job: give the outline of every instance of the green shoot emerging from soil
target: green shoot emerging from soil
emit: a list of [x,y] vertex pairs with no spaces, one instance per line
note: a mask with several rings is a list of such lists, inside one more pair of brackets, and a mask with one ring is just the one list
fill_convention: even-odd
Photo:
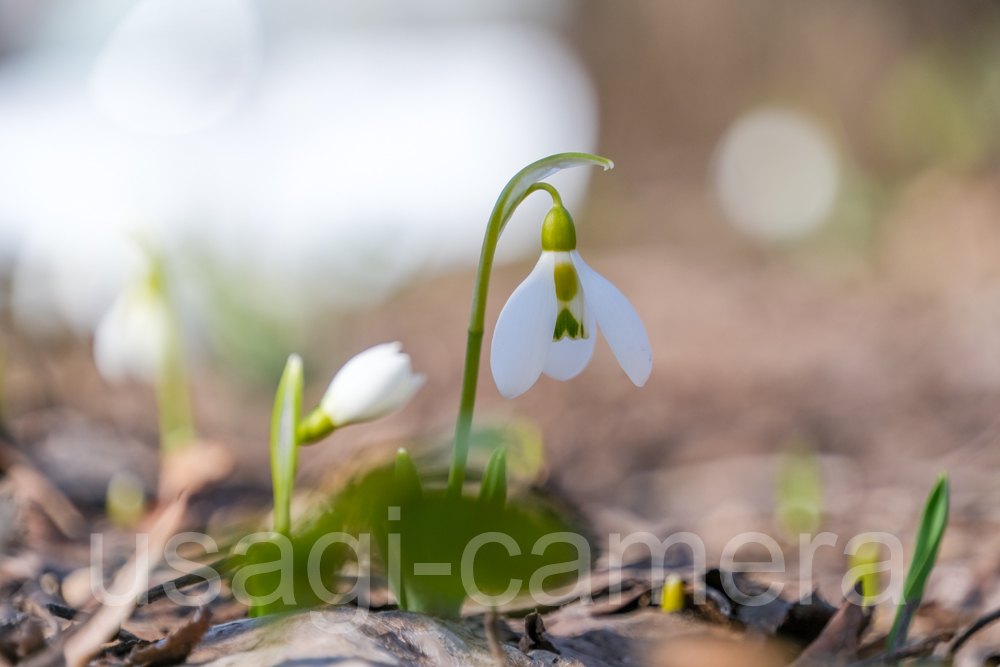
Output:
[[927,580],[935,564],[942,539],[948,522],[949,506],[949,488],[947,474],[942,472],[928,497],[915,538],[913,559],[904,584],[903,601],[898,607],[893,626],[887,641],[887,650],[891,651],[901,647],[905,644],[910,623],[920,605]]

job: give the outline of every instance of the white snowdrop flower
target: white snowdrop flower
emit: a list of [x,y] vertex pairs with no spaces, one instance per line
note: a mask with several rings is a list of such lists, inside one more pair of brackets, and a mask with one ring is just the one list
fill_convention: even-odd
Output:
[[426,380],[424,374],[413,374],[409,355],[401,352],[402,345],[399,341],[374,346],[353,357],[338,371],[320,402],[320,408],[330,420],[335,428],[376,419],[400,408],[408,402]]
[[94,357],[99,372],[107,381],[118,382],[130,378],[154,385],[161,369],[169,334],[170,314],[161,294],[151,286],[143,282],[124,291],[116,300],[97,326],[94,339]]
[[557,201],[546,217],[542,232],[542,254],[534,269],[509,298],[498,319],[491,346],[491,369],[498,388],[507,399],[520,395],[533,385],[542,372],[556,380],[568,380],[581,373],[592,358],[598,325],[621,366],[633,383],[641,387],[648,379],[652,366],[651,346],[643,324],[634,308],[616,287],[584,263],[576,251],[575,229],[568,212]]

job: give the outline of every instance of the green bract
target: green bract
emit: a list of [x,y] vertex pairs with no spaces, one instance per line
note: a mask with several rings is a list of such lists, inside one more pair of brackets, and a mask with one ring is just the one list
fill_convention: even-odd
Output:
[[274,498],[274,531],[287,536],[290,530],[290,503],[296,473],[298,441],[296,434],[301,410],[303,383],[303,366],[301,357],[293,353],[288,359],[277,390],[272,416],[270,444]]

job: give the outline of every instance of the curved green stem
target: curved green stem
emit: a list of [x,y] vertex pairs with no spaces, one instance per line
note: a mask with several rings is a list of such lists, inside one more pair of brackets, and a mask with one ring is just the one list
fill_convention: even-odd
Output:
[[484,332],[485,310],[490,277],[497,243],[504,228],[517,206],[532,192],[543,189],[550,193],[557,204],[562,205],[559,195],[551,185],[539,182],[562,169],[586,165],[602,166],[606,170],[613,167],[613,163],[605,158],[584,153],[562,153],[545,158],[529,165],[516,174],[507,184],[501,193],[491,214],[483,243],[473,296],[461,397],[448,485],[448,497],[460,497],[464,481]]
[[543,190],[549,193],[552,197],[554,206],[563,206],[561,197],[555,187],[547,183],[540,182],[532,185],[528,188],[525,194],[525,198],[533,192]]
[[299,446],[313,444],[325,438],[335,430],[335,427],[327,414],[320,406],[316,406],[304,417],[300,420],[297,426],[296,435]]

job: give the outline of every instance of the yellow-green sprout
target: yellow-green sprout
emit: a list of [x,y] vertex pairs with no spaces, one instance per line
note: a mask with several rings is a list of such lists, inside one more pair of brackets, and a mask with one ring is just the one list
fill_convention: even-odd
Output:
[[141,480],[133,473],[126,471],[121,471],[114,474],[107,487],[106,502],[106,512],[108,517],[116,526],[125,527],[135,525],[143,517],[146,507],[145,489]]
[[661,605],[661,609],[666,612],[674,612],[684,609],[685,597],[684,583],[678,574],[672,573],[666,579],[662,588]]
[[776,521],[780,530],[789,537],[796,538],[802,534],[813,534],[818,530],[822,517],[822,477],[818,458],[812,450],[801,444],[796,444],[780,457],[776,474]]
[[879,578],[878,571],[873,566],[880,561],[881,549],[878,542],[867,542],[862,544],[851,558],[851,569],[859,568],[860,576],[858,577],[862,586],[862,596],[865,606],[870,606],[871,602],[879,593]]

